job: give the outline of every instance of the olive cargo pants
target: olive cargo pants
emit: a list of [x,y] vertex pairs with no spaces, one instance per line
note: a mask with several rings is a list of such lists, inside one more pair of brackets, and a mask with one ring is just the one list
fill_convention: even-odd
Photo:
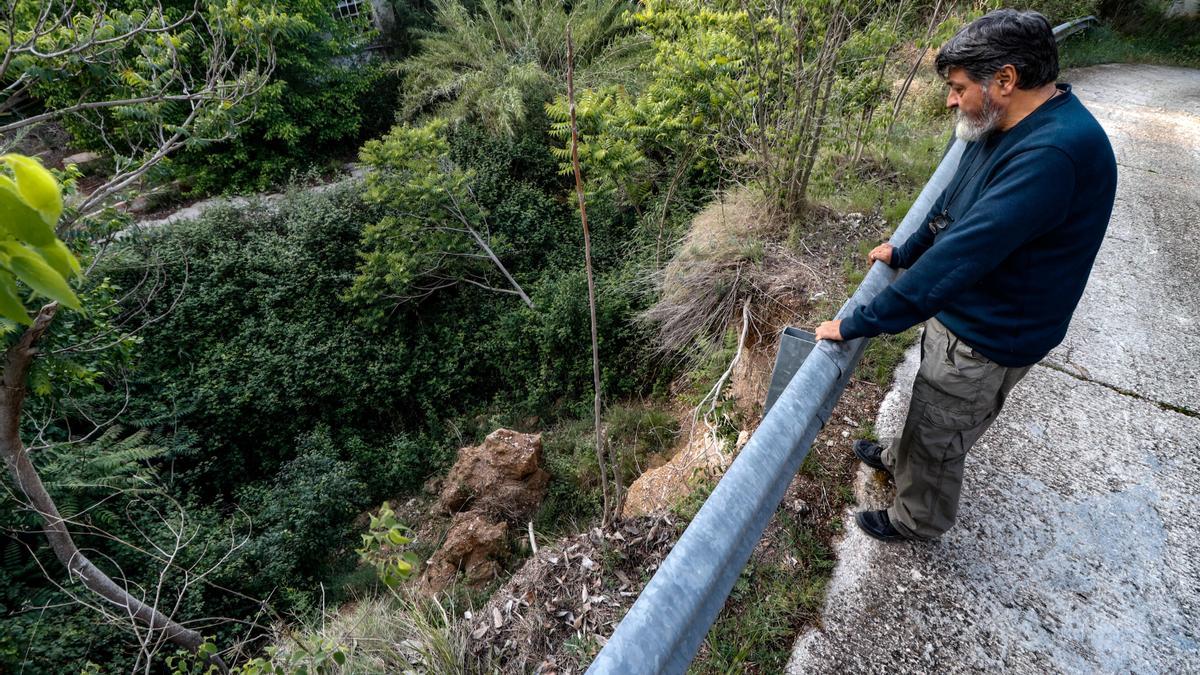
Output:
[[911,402],[901,437],[883,452],[881,459],[895,477],[896,499],[888,511],[889,520],[903,535],[918,539],[936,538],[953,526],[956,518],[962,483],[964,462],[967,452],[994,421],[1012,388],[1031,368],[1006,368],[991,361],[961,341],[935,318],[926,322],[921,344],[921,364],[914,382]]

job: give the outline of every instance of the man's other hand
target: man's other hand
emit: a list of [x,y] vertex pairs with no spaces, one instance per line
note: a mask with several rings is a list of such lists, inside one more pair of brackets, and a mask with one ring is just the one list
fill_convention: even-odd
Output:
[[883,243],[870,251],[868,255],[868,262],[873,263],[876,261],[880,261],[887,265],[891,264],[893,250],[893,246],[889,243]]
[[833,320],[821,323],[816,329],[815,336],[817,340],[821,340],[842,341],[840,329],[841,320]]

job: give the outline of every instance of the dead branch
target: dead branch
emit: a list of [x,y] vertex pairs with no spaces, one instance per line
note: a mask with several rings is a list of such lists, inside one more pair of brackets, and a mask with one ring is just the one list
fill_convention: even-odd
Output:
[[[38,513],[45,525],[44,532],[56,557],[67,569],[71,578],[78,580],[104,602],[96,606],[119,610],[133,621],[146,628],[152,638],[168,640],[193,651],[198,650],[204,640],[200,634],[179,624],[155,607],[135,597],[94,564],[78,547],[28,455],[20,435],[20,422],[27,393],[26,380],[31,363],[37,352],[36,344],[49,328],[58,309],[58,303],[50,303],[40,309],[32,324],[6,353],[0,393],[0,450],[11,478],[30,507]],[[213,661],[224,673],[227,669],[218,657]]]

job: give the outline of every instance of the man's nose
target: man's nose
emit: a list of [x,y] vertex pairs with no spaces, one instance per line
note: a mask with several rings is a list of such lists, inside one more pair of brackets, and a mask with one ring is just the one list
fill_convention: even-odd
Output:
[[958,107],[959,103],[959,97],[953,92],[948,92],[946,100],[946,107],[952,109]]

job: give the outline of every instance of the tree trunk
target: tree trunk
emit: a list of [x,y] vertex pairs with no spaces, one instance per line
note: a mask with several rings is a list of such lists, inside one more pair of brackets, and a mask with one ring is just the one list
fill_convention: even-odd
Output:
[[[889,144],[892,132],[901,110],[903,102],[909,90],[921,63],[930,46],[924,45],[911,66],[904,83],[896,97],[885,135],[885,143]],[[942,0],[938,0],[931,13],[930,20],[925,33],[925,42],[929,41],[937,24]]]
[[[594,406],[595,448],[601,479],[604,508],[603,523],[607,526],[612,522],[616,505],[620,500],[620,483],[615,483],[616,494],[610,496],[608,486],[607,463],[601,423],[601,389],[595,290],[591,253],[590,238],[578,148],[578,139],[573,79],[573,65],[574,55],[571,28],[568,23],[566,35],[568,57],[567,64],[568,97],[571,129],[571,149],[577,196],[580,210],[584,239],[585,267],[588,284],[594,388]],[[620,467],[613,467],[614,472],[619,471]]]
[[[185,628],[153,607],[135,598],[97,567],[79,550],[53,500],[45,488],[20,436],[20,424],[26,392],[26,378],[33,359],[37,352],[35,345],[48,329],[58,309],[57,303],[50,303],[41,308],[32,325],[6,353],[3,374],[3,385],[0,389],[0,452],[12,479],[29,504],[43,519],[47,538],[56,557],[67,569],[70,576],[128,616],[147,626],[155,639],[165,639],[195,652],[204,641],[198,632]],[[214,663],[225,673],[224,663],[214,656]]]
[[[795,213],[806,204],[808,186],[821,144],[832,86],[836,76],[836,54],[845,37],[845,27],[841,23],[847,20],[842,16],[838,16],[836,24],[832,22],[829,29],[832,35],[829,58],[823,67],[824,91],[819,93],[820,101],[820,109],[814,121],[808,148],[802,155],[805,163],[796,189],[793,203],[789,205]],[[814,90],[814,95],[819,94]]]

